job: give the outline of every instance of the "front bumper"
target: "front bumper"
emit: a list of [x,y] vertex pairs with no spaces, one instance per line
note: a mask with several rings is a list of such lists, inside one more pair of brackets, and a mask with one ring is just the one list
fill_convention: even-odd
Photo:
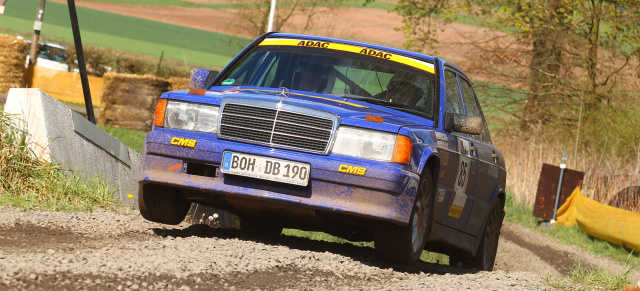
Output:
[[[408,224],[419,180],[419,175],[404,169],[400,165],[335,155],[325,156],[271,148],[217,139],[216,135],[207,135],[196,133],[155,128],[146,138],[141,168],[140,186],[152,183],[169,185],[198,192],[211,193],[235,200],[248,198],[281,203],[293,207],[300,207],[387,221],[402,225]],[[220,173],[219,167],[225,150],[307,163],[311,166],[308,186],[302,187]],[[339,172],[339,166],[345,164],[367,168],[365,176],[361,176]],[[171,145],[170,140],[177,137],[198,140],[194,149]],[[205,165],[216,173],[207,175],[195,174],[188,170],[189,165]]]

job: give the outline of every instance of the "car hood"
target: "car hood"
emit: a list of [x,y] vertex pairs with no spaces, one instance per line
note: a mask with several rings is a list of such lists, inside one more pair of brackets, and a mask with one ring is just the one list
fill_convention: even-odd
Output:
[[[281,101],[287,104],[315,109],[331,113],[339,116],[341,120],[341,124],[367,128],[397,133],[401,127],[410,126],[433,127],[433,121],[398,110],[353,99],[337,97],[332,95],[318,94],[292,90],[283,96],[282,91],[269,88],[245,88],[213,87],[205,93],[204,97],[213,97],[220,102],[225,98],[248,99],[277,102]],[[173,91],[170,98],[188,100],[188,90]],[[382,117],[382,122],[366,121],[367,115]]]

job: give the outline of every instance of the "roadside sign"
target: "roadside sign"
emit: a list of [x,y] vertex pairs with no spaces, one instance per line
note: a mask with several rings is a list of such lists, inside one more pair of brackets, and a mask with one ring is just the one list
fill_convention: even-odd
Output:
[[[551,220],[553,217],[554,210],[559,179],[561,171],[560,167],[544,163],[541,170],[533,213],[533,216],[536,217],[547,220]],[[560,207],[571,194],[576,187],[581,186],[584,179],[584,172],[569,169],[565,169],[560,194],[558,207]]]

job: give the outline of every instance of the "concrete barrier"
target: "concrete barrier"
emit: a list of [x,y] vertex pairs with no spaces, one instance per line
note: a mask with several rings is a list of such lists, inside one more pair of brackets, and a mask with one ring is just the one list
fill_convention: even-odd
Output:
[[68,107],[39,89],[21,89],[11,88],[9,92],[5,106],[4,111],[17,116],[18,126],[26,129],[31,138],[32,148],[42,160],[56,163],[85,177],[102,176],[107,180],[111,189],[116,189],[114,195],[123,205],[137,207],[138,185],[137,181],[139,174],[140,154],[132,150],[110,135],[102,130]]

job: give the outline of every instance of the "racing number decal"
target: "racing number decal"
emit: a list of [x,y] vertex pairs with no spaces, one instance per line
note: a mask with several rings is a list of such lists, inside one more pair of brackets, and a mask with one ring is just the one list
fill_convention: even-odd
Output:
[[469,141],[463,139],[459,139],[459,150],[460,155],[457,178],[456,177],[455,188],[456,192],[462,193],[466,193],[471,161],[470,156],[470,145]]
[[466,188],[469,169],[469,165],[470,161],[469,159],[465,157],[461,157],[460,162],[457,180],[455,188],[456,190],[464,192]]
[[458,170],[454,187],[455,197],[453,198],[451,206],[450,206],[448,215],[455,218],[460,218],[467,198],[466,192],[471,164],[470,151],[470,145],[469,141],[463,139],[459,139],[458,147],[459,147],[458,151],[460,155],[459,161]]
[[467,187],[471,161],[470,158],[464,156],[460,156],[460,160],[458,169],[458,173],[454,189],[457,191],[455,192],[465,193]]

